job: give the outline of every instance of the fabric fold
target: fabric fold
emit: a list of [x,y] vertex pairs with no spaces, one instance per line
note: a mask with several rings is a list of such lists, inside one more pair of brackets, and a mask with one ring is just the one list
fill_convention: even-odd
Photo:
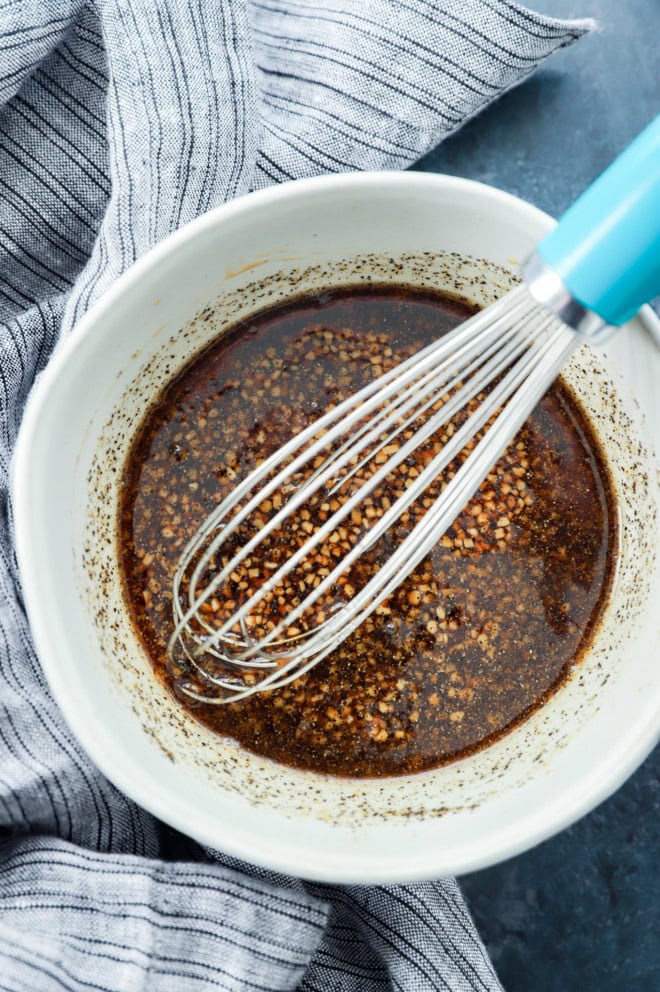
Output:
[[407,167],[506,91],[524,81],[551,52],[573,42],[596,25],[591,19],[561,21],[533,13],[515,4],[498,0],[481,0],[477,2],[418,0],[366,0],[358,5],[341,0],[319,3],[306,0],[249,0],[260,95],[261,138],[254,186],[333,171]]
[[0,969],[3,985],[19,992],[42,992],[85,985],[114,992],[178,992],[185,985],[186,990],[225,989],[229,992],[248,990],[295,990],[324,933],[328,912],[323,902],[305,894],[296,895],[216,865],[160,862],[137,857],[84,851],[57,839],[33,838],[7,842],[0,847],[0,880],[2,914],[0,921]]

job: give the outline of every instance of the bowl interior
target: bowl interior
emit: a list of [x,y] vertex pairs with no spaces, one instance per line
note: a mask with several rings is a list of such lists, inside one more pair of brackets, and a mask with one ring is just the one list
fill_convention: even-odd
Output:
[[550,226],[550,220],[524,203],[477,184],[442,177],[407,174],[342,177],[305,182],[249,197],[205,216],[157,248],[111,289],[59,351],[30,405],[20,440],[15,479],[17,534],[25,594],[40,658],[66,719],[98,765],[121,788],[161,818],[201,841],[257,863],[305,876],[329,880],[394,881],[471,870],[522,850],[574,819],[614,789],[650,750],[658,729],[658,689],[655,677],[656,632],[651,607],[658,590],[655,560],[657,500],[649,435],[624,381],[618,381],[607,355],[580,348],[564,375],[588,412],[607,455],[620,515],[621,544],[615,588],[604,619],[575,675],[544,707],[505,738],[477,754],[435,771],[398,779],[344,780],[283,768],[248,753],[196,723],[157,682],[128,619],[121,592],[116,555],[116,517],[121,471],[136,425],[163,385],[207,342],[257,309],[308,291],[371,282],[442,288],[483,305],[512,285],[512,269]]

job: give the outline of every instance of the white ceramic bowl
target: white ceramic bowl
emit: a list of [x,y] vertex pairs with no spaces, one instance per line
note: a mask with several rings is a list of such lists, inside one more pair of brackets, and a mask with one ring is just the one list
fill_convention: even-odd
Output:
[[[621,515],[621,551],[613,599],[589,652],[572,679],[539,711],[509,735],[480,753],[440,769],[409,777],[371,781],[343,780],[278,767],[215,737],[178,707],[155,679],[123,609],[115,552],[115,520],[119,474],[135,425],[160,388],[213,334],[264,305],[313,288],[372,280],[455,288],[481,303],[510,285],[510,271],[553,224],[547,216],[513,197],[472,182],[437,175],[374,173],[321,178],[282,186],[237,200],[198,219],[155,248],[106,293],[57,351],[34,392],[26,410],[14,466],[16,536],[25,597],[39,657],[64,716],[92,759],[117,786],[159,817],[203,843],[268,867],[316,879],[377,882],[420,879],[477,869],[524,850],[570,823],[608,795],[637,767],[657,740],[660,716],[657,650],[656,493],[649,436],[626,382],[617,374],[617,341],[604,356],[581,350],[566,375],[586,406],[607,451]],[[643,347],[638,327],[622,332]],[[211,320],[194,319],[212,303]]]

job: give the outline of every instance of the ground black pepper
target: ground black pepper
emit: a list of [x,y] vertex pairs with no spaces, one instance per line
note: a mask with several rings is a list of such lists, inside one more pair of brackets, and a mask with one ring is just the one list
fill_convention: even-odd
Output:
[[[479,748],[515,725],[555,692],[585,649],[609,593],[616,536],[611,494],[598,444],[576,401],[559,382],[554,385],[465,510],[429,556],[363,626],[311,672],[288,687],[225,706],[198,705],[178,696],[210,728],[261,754],[287,764],[340,775],[373,776],[409,773],[435,766]],[[166,665],[165,646],[171,631],[171,577],[182,547],[212,508],[252,466],[342,398],[465,318],[470,309],[448,297],[382,289],[338,291],[269,311],[236,328],[180,374],[145,417],[125,467],[119,531],[119,548],[129,609],[159,676],[175,691],[177,674]],[[345,576],[341,593],[349,598],[360,574]],[[277,509],[277,495],[263,508],[264,518]],[[401,470],[415,474],[422,463],[411,463]],[[262,562],[249,563],[256,577]],[[363,514],[377,511],[367,503]]]

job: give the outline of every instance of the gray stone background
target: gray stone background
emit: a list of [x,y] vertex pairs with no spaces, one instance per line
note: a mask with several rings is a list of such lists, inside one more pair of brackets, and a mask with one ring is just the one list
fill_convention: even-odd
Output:
[[[660,992],[660,749],[637,772],[610,800],[573,826],[533,850],[496,867],[464,877],[461,882],[506,992]],[[466,126],[420,163],[419,169],[468,177],[511,191],[557,217],[660,110],[660,0],[530,0],[528,5],[553,16],[590,16],[599,20],[599,30],[551,59],[548,66]]]

